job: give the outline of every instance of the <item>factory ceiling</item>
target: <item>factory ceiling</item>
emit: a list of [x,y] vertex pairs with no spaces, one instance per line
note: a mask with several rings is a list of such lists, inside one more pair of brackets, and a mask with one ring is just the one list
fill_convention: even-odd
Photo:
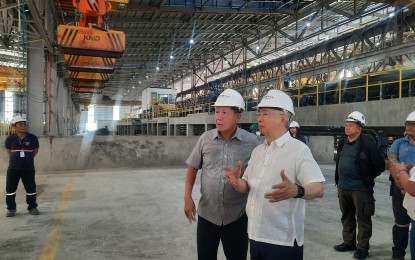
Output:
[[[414,1],[383,1],[331,0],[260,1],[254,0],[227,1],[223,0],[129,0],[128,3],[112,3],[112,11],[104,16],[105,25],[112,30],[124,32],[126,37],[126,47],[122,56],[116,60],[114,70],[102,91],[102,95],[113,100],[135,101],[140,99],[142,90],[149,87],[175,88],[179,91],[223,77],[236,72],[278,59],[286,55],[370,25],[387,18],[390,14],[404,7],[413,9]],[[71,0],[19,0],[0,0],[0,66],[16,66],[19,62],[24,63],[25,55],[22,54],[22,46],[27,42],[44,39],[46,52],[60,53],[55,40],[48,33],[47,23],[43,18],[44,12],[49,9],[56,23],[74,25],[76,21],[76,12]],[[21,31],[21,22],[26,23],[24,35]],[[90,98],[90,94],[80,94],[79,98]],[[67,77],[63,67],[62,77]]]

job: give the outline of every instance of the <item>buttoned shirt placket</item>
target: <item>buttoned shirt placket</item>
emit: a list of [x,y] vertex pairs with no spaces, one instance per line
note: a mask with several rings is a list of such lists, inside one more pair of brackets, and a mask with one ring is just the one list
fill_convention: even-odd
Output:
[[[221,215],[221,219],[225,219],[224,197],[224,190],[226,182],[225,177],[224,179],[225,172],[224,168],[221,171],[221,177],[219,185],[218,195],[219,209]],[[219,139],[224,143],[223,150],[222,165],[230,165],[228,161],[231,142],[233,138],[229,139],[231,140],[226,141],[222,139]]]
[[[251,221],[253,221],[253,225],[251,225],[252,231],[257,231],[252,233],[257,236],[260,229],[260,221],[262,218],[263,207],[263,203],[254,203],[254,201],[264,201],[264,194],[260,193],[261,189],[257,189],[255,192],[255,199],[250,201],[251,205],[250,206],[253,211],[252,218],[251,216]],[[270,163],[273,158],[274,150],[276,145],[273,141],[270,145],[266,145],[264,150],[265,154],[261,169],[259,173],[259,184],[260,188],[263,184],[261,183],[268,183],[269,176],[268,172]],[[271,190],[271,187],[268,188]]]

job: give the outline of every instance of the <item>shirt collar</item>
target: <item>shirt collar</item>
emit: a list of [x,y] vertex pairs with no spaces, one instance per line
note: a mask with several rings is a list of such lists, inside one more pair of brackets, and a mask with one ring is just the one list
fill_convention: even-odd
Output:
[[[286,133],[285,131],[285,134],[280,137],[272,142],[273,143],[275,143],[278,147],[282,147],[290,138],[292,138],[288,130]],[[267,146],[267,142],[265,139],[265,143]]]
[[[234,137],[240,140],[242,140],[242,131],[238,126],[234,135],[234,136],[231,137],[232,140]],[[216,127],[212,133],[213,133],[212,139],[216,139],[219,138],[218,131]]]
[[359,135],[358,138],[354,139],[356,140],[350,141],[349,140],[347,136],[346,138],[346,143],[352,145],[359,142],[361,137],[361,135]]

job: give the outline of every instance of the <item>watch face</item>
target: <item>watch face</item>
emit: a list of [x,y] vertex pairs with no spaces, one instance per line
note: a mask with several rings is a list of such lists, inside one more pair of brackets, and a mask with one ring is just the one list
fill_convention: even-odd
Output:
[[301,185],[300,192],[301,197],[305,196],[304,195],[304,189]]
[[294,198],[302,198],[304,195],[304,188],[300,185],[297,184],[298,192],[297,196]]

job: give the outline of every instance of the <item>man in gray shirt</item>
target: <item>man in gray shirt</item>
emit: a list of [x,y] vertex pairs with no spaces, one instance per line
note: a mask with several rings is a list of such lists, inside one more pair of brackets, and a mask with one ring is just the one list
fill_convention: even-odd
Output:
[[203,260],[217,259],[217,251],[221,240],[227,259],[244,260],[247,256],[248,241],[247,230],[247,219],[245,210],[247,195],[238,192],[223,178],[226,173],[224,167],[237,165],[238,160],[242,161],[242,175],[245,170],[252,151],[259,143],[255,135],[239,128],[237,124],[241,118],[241,113],[245,107],[244,99],[236,90],[228,89],[221,93],[215,103],[215,120],[216,128],[205,132],[200,138],[186,162],[188,166],[185,184],[185,203],[184,212],[190,223],[195,220],[196,210],[195,204],[192,198],[192,191],[198,170],[202,168],[201,179],[201,196],[198,207],[197,243],[198,259]]

